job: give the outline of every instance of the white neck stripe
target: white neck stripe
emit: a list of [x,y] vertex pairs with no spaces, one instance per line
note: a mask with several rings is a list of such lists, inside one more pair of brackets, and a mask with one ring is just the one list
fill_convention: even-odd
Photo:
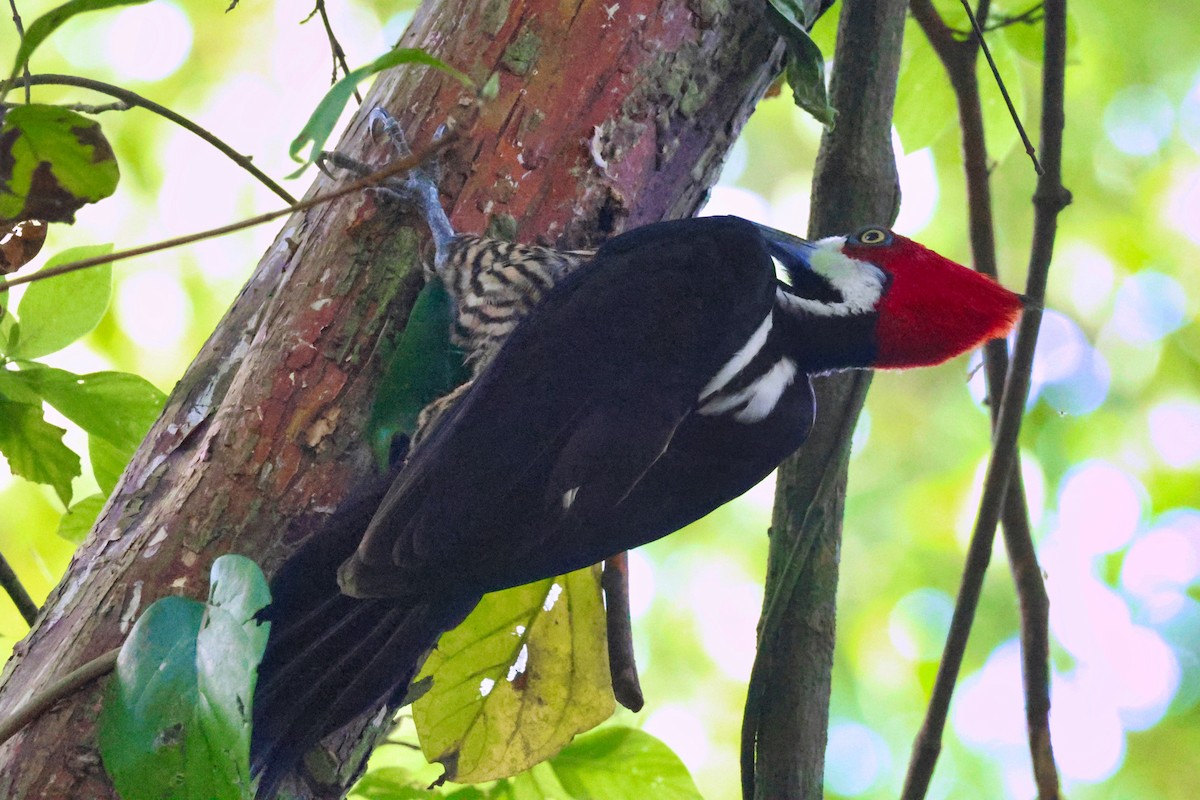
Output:
[[751,335],[747,341],[701,390],[700,397],[701,402],[722,389],[729,381],[750,363],[763,347],[773,324],[773,308],[765,317],[756,331]]
[[742,405],[742,409],[733,414],[736,421],[748,424],[756,423],[767,417],[774,409],[786,388],[792,384],[798,371],[796,363],[788,357],[782,357],[765,373],[739,391],[710,399],[697,410],[701,415],[712,416],[726,413]]

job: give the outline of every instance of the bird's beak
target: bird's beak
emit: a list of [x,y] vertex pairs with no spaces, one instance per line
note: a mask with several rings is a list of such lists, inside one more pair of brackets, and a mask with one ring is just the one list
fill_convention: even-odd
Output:
[[756,226],[766,242],[771,255],[778,259],[790,268],[801,267],[806,270],[812,271],[811,259],[817,248],[812,242],[785,232],[755,223]]

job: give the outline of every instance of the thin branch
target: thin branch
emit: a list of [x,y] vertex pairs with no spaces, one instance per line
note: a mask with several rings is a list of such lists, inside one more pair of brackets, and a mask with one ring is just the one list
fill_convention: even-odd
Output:
[[59,679],[37,694],[20,707],[7,719],[0,722],[0,745],[2,745],[23,728],[44,714],[57,702],[73,694],[94,680],[107,674],[115,668],[120,648],[115,648],[86,663]]
[[31,628],[34,624],[39,610],[37,605],[30,596],[7,560],[0,553],[0,585],[10,597],[25,621]]
[[[336,83],[338,79],[337,69],[340,65],[344,76],[350,73],[344,50],[333,31],[324,0],[317,0],[314,12],[319,15],[328,38],[334,62],[333,74],[331,83]],[[362,96],[356,86],[353,91],[355,99],[361,106]]]
[[[16,0],[9,0],[12,13],[12,18],[18,37],[19,45],[23,42],[25,34],[22,19],[16,4]],[[31,104],[31,86],[26,82],[25,91],[25,104]],[[24,77],[28,80],[30,73],[27,62],[23,67]]]
[[[122,101],[115,101],[110,103],[103,104],[66,103],[52,104],[56,107],[84,114],[97,115],[113,111],[126,111],[133,107]],[[0,102],[0,108],[6,109],[15,107],[20,104],[5,102]]]
[[621,705],[635,712],[643,707],[644,699],[637,670],[631,629],[627,553],[623,552],[605,561],[602,576],[602,585],[606,602],[606,624],[611,681],[615,697]]
[[976,36],[1002,95],[1012,119],[1028,154],[1033,163],[1035,171],[1039,176],[1043,174],[1043,170],[1037,158],[1035,149],[1024,128],[987,44],[982,30],[967,0],[961,0],[963,6],[975,32]]
[[[1041,799],[1050,800],[1058,796],[1057,774],[1049,744],[1049,722],[1048,603],[1032,539],[1032,532],[1019,468],[1014,466],[1002,516],[1005,540],[1021,610],[1021,634],[1026,714],[1030,745]],[[995,243],[988,162],[979,89],[974,70],[974,53],[970,43],[949,39],[939,17],[930,15],[928,6],[915,15],[951,77],[959,111],[968,201],[970,240],[976,269],[993,277],[997,276]],[[1000,396],[1010,362],[1004,342],[992,342],[985,349],[986,377],[994,427],[999,406],[994,400]],[[987,543],[987,559],[976,559],[970,568],[989,562],[992,543],[990,537]],[[982,581],[983,573],[965,573],[963,582]],[[930,743],[918,743],[917,750],[929,750]]]
[[59,74],[26,75],[24,82],[26,90],[35,85],[62,85],[79,87],[111,96],[132,106],[143,108],[161,116],[191,132],[210,144],[256,178],[274,193],[289,204],[296,204],[296,199],[252,163],[250,158],[241,154],[203,127],[172,110],[126,89],[89,78]]
[[287,215],[300,212],[376,185],[393,176],[412,169],[429,159],[454,142],[455,136],[452,132],[440,140],[432,144],[422,152],[405,159],[400,159],[369,175],[333,191],[313,197],[280,210],[263,214],[223,226],[158,242],[144,246],[68,263],[4,282],[0,281],[0,294],[17,285],[29,283],[76,271],[168,249],[227,234],[266,223]]
[[[925,795],[935,765],[951,697],[961,664],[971,620],[976,607],[996,525],[1010,502],[1005,494],[1017,464],[1017,441],[1030,382],[1031,369],[1057,226],[1057,215],[1071,200],[1061,181],[1061,165],[1065,55],[1065,0],[1054,0],[1046,4],[1046,52],[1043,77],[1042,146],[1046,164],[1034,197],[1035,223],[1026,293],[1030,300],[1021,321],[1002,402],[997,415],[993,450],[968,557],[968,565],[924,724],[916,742],[902,796],[903,800],[918,800]],[[1031,743],[1039,789],[1057,797],[1057,781],[1047,729],[1044,736],[1031,730]],[[1018,542],[1012,542],[1009,551],[1023,557]],[[1044,659],[1039,658],[1033,669],[1045,673]],[[1026,652],[1026,667],[1038,655]],[[1027,707],[1027,718],[1032,720],[1033,710]]]

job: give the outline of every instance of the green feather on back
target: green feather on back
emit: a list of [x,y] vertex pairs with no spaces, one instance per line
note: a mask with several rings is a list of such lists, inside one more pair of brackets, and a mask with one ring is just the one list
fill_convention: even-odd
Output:
[[436,278],[427,282],[416,299],[407,324],[391,357],[373,405],[367,431],[378,467],[385,471],[391,463],[394,442],[399,434],[411,438],[417,428],[418,416],[428,404],[451,392],[470,377],[470,369],[464,365],[465,352],[452,342],[450,336],[454,318],[453,302],[442,281]]

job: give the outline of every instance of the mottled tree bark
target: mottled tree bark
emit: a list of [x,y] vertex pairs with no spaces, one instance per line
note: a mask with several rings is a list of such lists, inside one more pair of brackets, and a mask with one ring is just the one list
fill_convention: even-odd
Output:
[[[402,224],[366,194],[325,205],[289,220],[234,304],[179,384],[62,582],[51,595],[33,632],[17,647],[0,688],[0,718],[47,682],[119,644],[140,611],[165,594],[204,595],[209,564],[221,553],[238,552],[259,560],[269,572],[336,508],[362,493],[373,468],[361,433],[389,343],[403,326],[420,280],[418,261],[425,230]],[[482,105],[452,79],[418,68],[395,70],[376,81],[363,110],[379,104],[394,112],[418,149],[441,123],[453,119],[462,140],[446,158],[442,198],[458,228],[574,247],[592,244],[621,229],[694,212],[717,173],[725,152],[779,67],[780,46],[765,20],[762,0],[624,0],[618,4],[589,0],[443,0],[422,5],[402,45],[422,47],[471,75],[481,85],[497,73],[500,94]],[[97,684],[58,705],[0,749],[0,796],[7,798],[113,798],[93,742],[102,686]],[[384,145],[365,147],[365,113],[357,115],[340,147],[370,162],[386,157]],[[339,796],[359,759],[303,789],[304,797]],[[330,187],[319,177],[311,192]]]
[[[819,800],[823,795],[823,772],[828,723],[839,555],[850,443],[872,373],[859,370],[817,379],[817,427],[799,453],[781,466],[778,477],[759,650],[751,682],[743,750],[743,771],[753,762],[753,782],[743,780],[748,793],[762,800]],[[824,136],[815,173],[809,234],[816,238],[895,220],[900,198],[890,132],[907,0],[843,0],[831,86],[831,104],[839,111],[835,127]]]

